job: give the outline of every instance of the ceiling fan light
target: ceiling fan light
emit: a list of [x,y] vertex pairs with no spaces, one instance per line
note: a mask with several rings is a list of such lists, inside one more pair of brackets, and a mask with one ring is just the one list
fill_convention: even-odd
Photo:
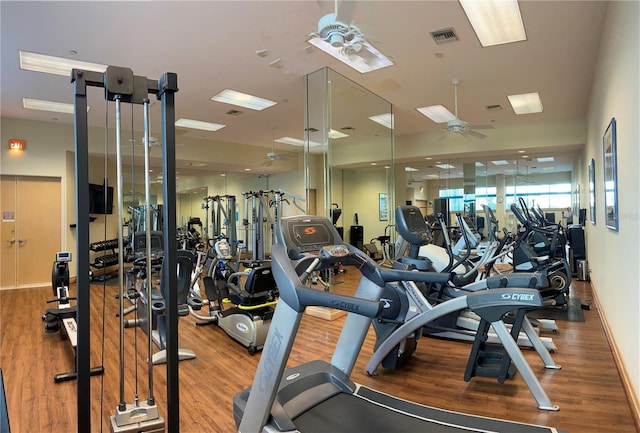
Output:
[[528,114],[539,113],[543,111],[542,103],[539,94],[536,92],[532,93],[512,95],[508,95],[508,99],[515,113],[519,115]]
[[[361,73],[366,73],[394,65],[394,63],[363,39],[358,41],[359,50],[355,50],[355,46],[350,46],[350,49],[344,50],[342,44],[331,45],[332,43],[317,36],[308,40],[309,43],[356,70]],[[334,43],[337,39],[332,34],[331,39]],[[363,51],[368,53],[366,57],[363,55]],[[338,35],[341,39],[343,35]]]
[[455,115],[452,113],[445,107],[441,105],[432,105],[434,106],[420,107],[415,109],[436,123],[445,123],[455,119]]

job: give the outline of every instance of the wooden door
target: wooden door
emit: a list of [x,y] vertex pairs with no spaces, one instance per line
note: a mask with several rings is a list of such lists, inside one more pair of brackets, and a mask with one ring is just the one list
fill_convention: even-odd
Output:
[[60,251],[61,241],[61,190],[60,179],[56,178],[21,177],[3,176],[2,181],[2,210],[3,214],[2,231],[2,274],[2,287],[34,287],[51,285],[51,271],[56,252]]
[[15,287],[17,279],[16,276],[17,242],[16,225],[16,181],[15,177],[2,176],[0,180],[0,208],[2,219],[0,233],[1,240],[0,259],[0,287]]

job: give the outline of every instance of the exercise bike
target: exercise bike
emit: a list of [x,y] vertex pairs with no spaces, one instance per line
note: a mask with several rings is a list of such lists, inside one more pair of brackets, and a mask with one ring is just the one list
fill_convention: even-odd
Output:
[[246,347],[249,354],[253,355],[262,349],[264,345],[277,300],[278,293],[270,266],[263,266],[257,262],[247,262],[248,272],[234,272],[228,263],[231,258],[229,254],[230,250],[228,242],[223,238],[215,243],[216,258],[212,264],[210,275],[206,276],[203,280],[207,301],[208,315],[203,315],[196,311],[200,310],[189,305],[190,314],[196,319],[196,325],[201,326],[214,324],[219,326],[234,340]]
[[[68,264],[72,257],[70,252],[58,252],[53,266],[52,275],[52,285],[53,293],[56,298],[47,301],[47,303],[58,303],[58,308],[50,308],[46,310],[42,318],[45,323],[45,333],[54,333],[63,330],[61,334],[62,339],[67,339],[70,343],[74,352],[74,371],[56,374],[53,379],[55,383],[76,379],[77,375],[75,368],[76,364],[77,336],[76,307],[71,305],[71,301],[77,298],[69,296],[69,275]],[[100,366],[91,368],[90,375],[95,375],[102,374],[104,370],[103,366]]]

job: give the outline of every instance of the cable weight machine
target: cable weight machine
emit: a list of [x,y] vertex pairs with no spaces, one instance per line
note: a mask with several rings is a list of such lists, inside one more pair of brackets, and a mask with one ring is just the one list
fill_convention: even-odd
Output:
[[[296,200],[306,202],[304,198],[288,192],[283,189],[277,190],[265,190],[244,192],[243,195],[245,199],[245,217],[243,221],[246,239],[251,241],[246,243],[248,249],[250,246],[252,252],[251,261],[256,262],[261,262],[265,260],[264,241],[265,243],[265,228],[264,223],[267,222],[271,230],[272,244],[275,242],[275,230],[277,230],[279,221],[282,215],[282,207],[283,203],[294,205],[303,215],[307,211],[299,205]],[[287,195],[293,199],[291,204],[286,197]]]
[[[158,81],[135,75],[129,68],[109,66],[104,73],[72,69],[71,81],[74,87],[74,118],[76,205],[77,275],[89,275],[89,255],[86,247],[89,243],[89,190],[88,169],[89,163],[87,107],[87,87],[102,87],[107,102],[116,102],[116,147],[118,170],[118,223],[123,221],[123,194],[120,107],[122,103],[144,106],[145,120],[145,162],[148,166],[149,121],[148,117],[149,95],[155,95],[161,102],[163,201],[164,258],[168,269],[176,269],[177,253],[175,246],[176,233],[175,132],[175,94],[178,90],[176,73],[165,73]],[[120,323],[120,393],[115,415],[111,417],[111,430],[115,433],[137,432],[141,433],[169,431],[179,433],[178,337],[177,332],[178,307],[176,290],[169,290],[166,298],[167,334],[167,416],[165,421],[160,414],[153,395],[153,368],[149,363],[149,393],[146,401],[141,402],[136,394],[133,404],[126,404],[124,396],[124,325]],[[90,340],[90,296],[88,279],[78,278],[77,283],[78,354],[77,359],[77,432],[91,433]],[[120,317],[122,321],[123,299],[123,255],[119,254]],[[167,272],[161,275],[168,287],[176,287],[177,275],[173,272]],[[147,202],[149,207],[149,180],[147,167],[145,179]],[[123,251],[123,237],[121,232],[118,239],[119,251]],[[149,341],[149,362],[153,343]],[[147,217],[152,212],[147,206]],[[152,245],[147,238],[147,247]]]
[[[236,207],[236,195],[217,195],[204,197],[202,207],[205,211],[205,236],[208,248],[213,247],[208,242],[213,239],[218,240],[221,236],[226,238],[231,248],[231,255],[235,256],[237,252],[237,232],[235,223]],[[211,225],[213,235],[209,236],[208,230]],[[210,208],[211,224],[209,224],[209,210]]]

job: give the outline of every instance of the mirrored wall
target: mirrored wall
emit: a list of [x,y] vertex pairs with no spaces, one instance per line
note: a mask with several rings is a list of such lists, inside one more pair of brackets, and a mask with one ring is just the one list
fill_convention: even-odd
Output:
[[[396,164],[396,169],[404,189],[404,200],[419,207],[425,216],[449,212],[449,221],[455,225],[455,213],[460,212],[473,218],[481,232],[486,225],[484,219],[483,205],[488,205],[494,212],[499,222],[499,227],[516,232],[518,224],[511,210],[511,205],[515,203],[519,205],[521,197],[528,207],[536,206],[540,208],[549,220],[565,225],[568,208],[579,207],[572,181],[572,172],[568,170],[561,170],[552,165],[547,166],[534,160],[528,159],[493,160],[481,158],[454,159],[430,161],[428,175],[425,170],[419,170],[416,162],[410,161]],[[439,199],[446,199],[449,208],[444,207]]]
[[393,152],[393,108],[391,104],[358,84],[328,68],[324,68],[305,77],[307,111],[305,120],[307,159],[307,190],[317,190],[317,214],[336,217],[335,225],[343,230],[345,241],[361,246],[374,238],[393,231],[393,208],[395,202]]

